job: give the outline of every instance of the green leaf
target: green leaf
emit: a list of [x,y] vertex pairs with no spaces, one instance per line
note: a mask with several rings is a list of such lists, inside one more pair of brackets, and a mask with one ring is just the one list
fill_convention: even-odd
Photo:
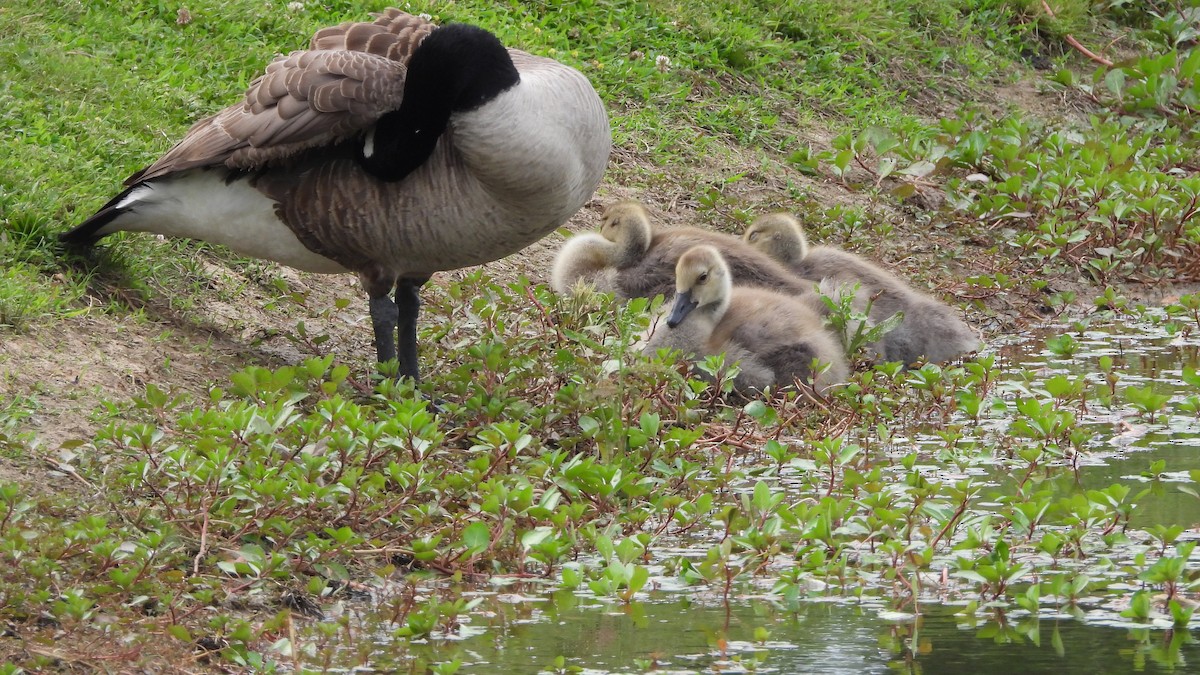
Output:
[[635,593],[641,590],[649,580],[649,571],[647,567],[635,564],[628,580],[627,584],[630,591]]
[[469,524],[463,531],[462,540],[463,544],[471,555],[480,553],[487,549],[490,544],[491,529],[488,523],[480,521]]
[[[1182,374],[1182,378],[1186,384],[1195,387],[1200,387],[1200,374],[1197,373],[1196,369],[1188,366],[1184,366]],[[1200,53],[1199,49],[1196,53]]]
[[887,177],[896,169],[898,159],[890,156],[881,158],[878,162],[876,169],[877,178],[882,179]]
[[1057,656],[1062,657],[1065,655],[1065,645],[1057,622],[1055,622],[1051,638],[1051,644],[1054,649]]
[[916,186],[914,184],[907,182],[901,182],[891,190],[891,194],[899,200],[904,200],[914,196],[917,192]]
[[1110,93],[1119,98],[1120,98],[1123,92],[1126,75],[1123,69],[1117,68],[1113,68],[1104,76],[1104,82]]
[[919,160],[897,171],[896,173],[917,178],[923,178],[930,175],[937,169],[937,165],[932,162],[925,160]]
[[528,550],[536,546],[544,541],[554,533],[554,528],[547,526],[540,526],[522,534],[520,540],[523,549]]
[[560,571],[560,577],[563,586],[568,589],[575,589],[579,587],[583,580],[582,574],[576,569],[572,567],[562,567]]
[[754,419],[760,419],[766,412],[767,406],[762,400],[756,399],[746,404],[743,408],[743,411],[750,417]]
[[585,437],[594,437],[600,426],[600,424],[596,419],[590,416],[584,415],[579,417],[579,426],[582,432]]
[[979,583],[989,583],[989,580],[981,574],[972,570],[960,570],[951,573],[952,576]]

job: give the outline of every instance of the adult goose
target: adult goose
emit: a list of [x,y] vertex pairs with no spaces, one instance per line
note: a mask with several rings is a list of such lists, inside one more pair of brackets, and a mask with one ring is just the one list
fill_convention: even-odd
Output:
[[568,240],[557,254],[551,283],[556,291],[564,294],[581,281],[624,298],[670,296],[675,289],[676,263],[685,251],[699,245],[709,245],[719,250],[730,271],[733,284],[769,288],[801,298],[817,310],[821,305],[812,281],[798,277],[780,263],[732,235],[693,227],[655,228],[643,205],[635,201],[622,201],[610,205],[603,214],[600,233],[583,233]]
[[886,334],[874,348],[886,360],[910,364],[923,359],[935,362],[944,362],[980,348],[981,342],[976,332],[964,323],[951,307],[913,289],[896,276],[863,258],[837,248],[825,246],[810,247],[798,221],[786,212],[761,216],[751,223],[743,235],[746,241],[783,263],[798,275],[822,279],[822,289],[832,287],[834,291],[858,283],[857,301],[873,300],[868,317],[877,323],[899,312],[904,313],[901,324]]
[[433,273],[493,261],[529,245],[561,225],[589,199],[602,178],[612,144],[605,108],[587,78],[570,66],[505,47],[487,30],[464,24],[439,25],[390,8],[371,22],[350,22],[317,31],[308,49],[276,58],[246,92],[243,100],[194,125],[166,155],[126,180],[124,189],[84,223],[61,236],[67,242],[88,243],[119,230],[144,231],[221,243],[241,253],[317,273],[356,272],[367,292],[379,361],[400,357],[400,375],[418,379],[416,332],[420,287]]
[[[790,385],[795,381],[811,382],[820,389],[845,380],[849,372],[841,345],[824,328],[822,319],[805,303],[768,289],[734,286],[730,268],[719,250],[713,246],[699,245],[680,255],[675,272],[675,294],[664,325],[658,325],[648,337],[643,352],[653,353],[662,348],[676,349],[696,358],[725,352],[727,360],[739,362],[739,372],[734,381],[735,389],[750,390]],[[820,370],[813,370],[814,362],[821,364]]]

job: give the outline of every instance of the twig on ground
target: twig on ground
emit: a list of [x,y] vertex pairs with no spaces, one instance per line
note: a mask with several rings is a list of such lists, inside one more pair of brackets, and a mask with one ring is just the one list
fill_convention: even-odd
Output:
[[[1064,36],[1065,41],[1078,51],[1091,60],[1107,67],[1113,67],[1113,62],[1102,56],[1096,54],[1078,42],[1071,33]],[[1041,0],[1042,7],[1048,16],[1052,18],[1056,18],[1056,15],[1049,5],[1047,0]]]

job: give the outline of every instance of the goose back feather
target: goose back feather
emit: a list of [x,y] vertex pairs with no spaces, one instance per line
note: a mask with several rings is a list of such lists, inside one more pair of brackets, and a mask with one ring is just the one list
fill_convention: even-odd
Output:
[[[563,269],[592,270],[593,277],[601,264],[611,269],[605,278],[611,292],[624,298],[670,296],[675,290],[675,266],[683,253],[696,246],[705,245],[716,247],[729,267],[733,283],[738,285],[769,288],[801,299],[813,309],[820,310],[823,305],[813,290],[816,283],[794,274],[784,265],[732,235],[692,227],[656,228],[642,205],[634,201],[621,201],[608,206],[602,218],[601,235],[612,244],[606,248],[591,236],[589,246],[576,248],[565,245],[556,258],[556,267]],[[573,265],[569,259],[586,251],[591,263]],[[576,280],[565,277],[554,288],[564,293]]]

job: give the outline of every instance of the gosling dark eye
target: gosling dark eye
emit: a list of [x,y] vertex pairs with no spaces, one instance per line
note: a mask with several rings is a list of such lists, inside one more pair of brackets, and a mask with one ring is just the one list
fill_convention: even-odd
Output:
[[706,283],[709,277],[709,273],[703,273],[698,277],[697,282],[701,284]]

